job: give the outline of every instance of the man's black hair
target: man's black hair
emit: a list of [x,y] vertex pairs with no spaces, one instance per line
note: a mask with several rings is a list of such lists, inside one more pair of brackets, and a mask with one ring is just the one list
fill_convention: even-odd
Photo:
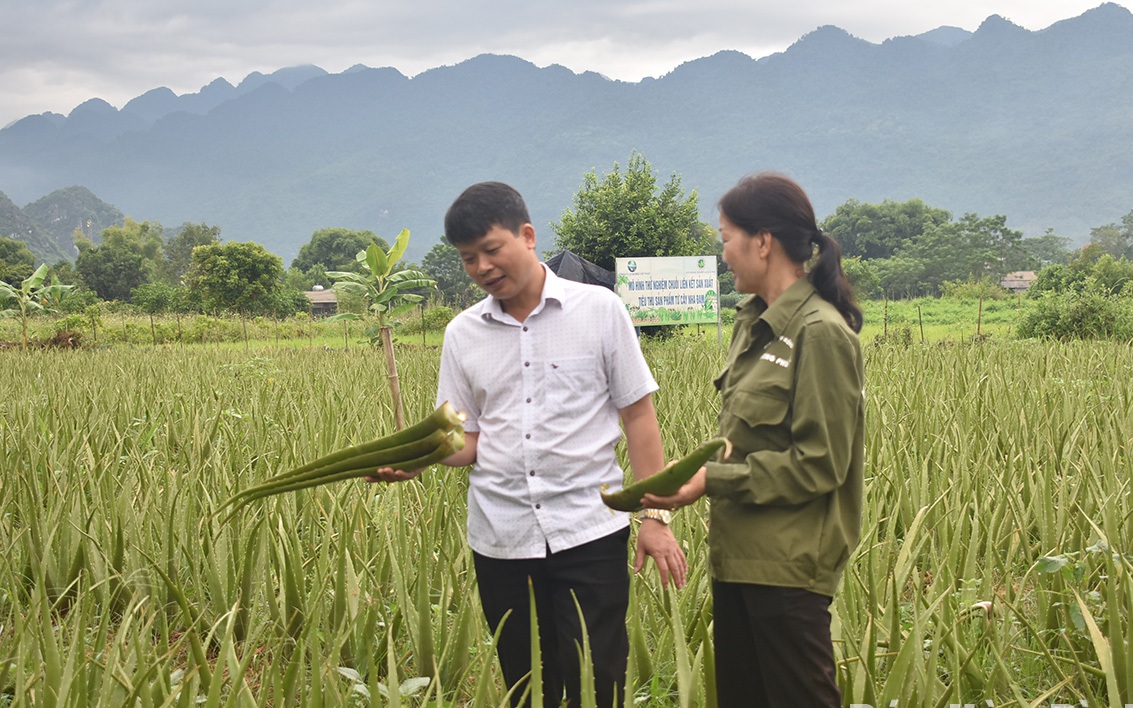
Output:
[[530,217],[524,201],[518,191],[506,184],[498,182],[482,182],[467,188],[450,206],[445,217],[445,237],[453,245],[472,243],[485,235],[495,226],[499,226],[517,235],[524,224],[530,223]]

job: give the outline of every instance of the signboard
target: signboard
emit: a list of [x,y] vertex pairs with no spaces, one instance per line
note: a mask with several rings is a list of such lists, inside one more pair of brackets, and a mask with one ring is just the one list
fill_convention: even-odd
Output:
[[625,304],[635,326],[711,323],[718,323],[719,314],[716,256],[693,256],[687,257],[616,258],[616,292]]

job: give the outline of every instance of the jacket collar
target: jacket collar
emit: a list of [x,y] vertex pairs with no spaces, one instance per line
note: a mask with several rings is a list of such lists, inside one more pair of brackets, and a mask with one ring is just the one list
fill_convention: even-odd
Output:
[[816,292],[808,278],[804,277],[794,283],[769,306],[760,296],[752,295],[737,305],[737,319],[764,320],[773,333],[781,333],[798,311]]

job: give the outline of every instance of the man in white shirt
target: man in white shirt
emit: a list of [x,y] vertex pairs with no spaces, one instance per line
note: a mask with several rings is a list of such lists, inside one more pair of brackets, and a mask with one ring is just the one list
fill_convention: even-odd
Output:
[[[565,688],[571,707],[580,703],[578,654],[581,635],[575,597],[584,615],[592,652],[597,706],[622,705],[629,644],[625,622],[629,590],[626,549],[629,533],[629,516],[606,509],[597,493],[602,483],[618,488],[624,479],[614,451],[624,426],[631,468],[638,480],[663,468],[662,446],[651,395],[658,387],[643,358],[628,315],[619,299],[607,289],[560,279],[540,262],[535,251],[535,232],[520,194],[506,184],[490,182],[471,186],[452,204],[445,218],[445,236],[459,251],[466,272],[489,296],[453,319],[446,329],[437,399],[467,413],[465,449],[444,461],[449,466],[472,465],[468,498],[468,540],[474,556],[481,604],[493,632],[511,610],[500,636],[498,654],[506,683],[513,687],[531,670],[528,577],[534,589],[543,663],[544,705],[559,706]],[[657,563],[663,585],[683,586],[687,569],[684,556],[665,522],[651,517],[640,524],[634,570],[640,572],[647,554]],[[410,479],[419,471],[384,470],[375,476],[388,482]],[[518,705],[523,686],[516,690],[512,703]]]

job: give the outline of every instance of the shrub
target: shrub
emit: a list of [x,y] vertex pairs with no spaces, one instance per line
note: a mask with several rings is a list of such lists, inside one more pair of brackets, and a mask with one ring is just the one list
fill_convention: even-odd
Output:
[[719,300],[721,310],[729,308],[734,310],[737,304],[748,296],[744,293],[732,292],[721,294]]
[[982,298],[986,300],[1004,300],[1011,297],[1011,293],[999,285],[997,281],[987,274],[978,279],[970,277],[966,280],[945,281],[941,285],[942,296],[951,299],[967,299],[978,300]]
[[455,314],[451,307],[440,305],[430,307],[425,310],[423,316],[418,310],[410,311],[401,319],[400,332],[406,334],[413,334],[420,333],[423,328],[427,331],[442,331]]
[[1133,298],[1107,295],[1095,291],[1071,292],[1061,293],[1047,293],[1036,299],[1020,320],[1018,331],[1021,337],[1065,340],[1082,339],[1133,339]]

